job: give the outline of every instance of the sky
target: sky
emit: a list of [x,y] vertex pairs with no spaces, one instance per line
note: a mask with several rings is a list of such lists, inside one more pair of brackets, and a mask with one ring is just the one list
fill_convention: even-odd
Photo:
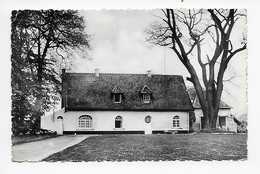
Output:
[[[162,11],[158,10],[81,10],[80,15],[84,16],[86,24],[86,32],[91,35],[91,50],[88,50],[89,58],[85,59],[80,58],[75,60],[73,68],[73,72],[93,72],[97,67],[101,73],[139,73],[143,74],[147,72],[147,70],[151,70],[153,74],[159,74],[182,75],[187,86],[193,86],[190,82],[186,81],[186,77],[189,76],[188,72],[171,49],[152,45],[144,40],[146,36],[144,32],[145,29],[149,28],[150,24],[159,20],[155,15],[162,15]],[[229,82],[225,82],[222,100],[233,107],[232,112],[235,116],[239,116],[240,114],[247,113],[247,82],[247,70],[247,55],[246,51],[244,51],[233,58],[227,71],[224,79],[233,79]],[[241,33],[243,31],[246,24],[246,18],[242,18],[235,27],[232,36],[238,42],[234,42],[234,47],[238,47],[242,36]],[[210,54],[211,48],[209,44],[207,50],[203,50],[203,54]],[[200,70],[197,64],[195,65],[196,69]],[[207,42],[203,42],[204,46],[207,45]]]

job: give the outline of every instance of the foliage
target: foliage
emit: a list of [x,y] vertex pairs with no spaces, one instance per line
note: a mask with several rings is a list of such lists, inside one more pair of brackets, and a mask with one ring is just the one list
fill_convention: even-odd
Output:
[[[238,53],[246,49],[247,45],[245,36],[241,34],[241,39],[233,38],[232,35],[236,29],[235,25],[240,18],[246,16],[245,12],[234,9],[227,10],[223,9],[209,9],[191,10],[183,9],[179,10],[167,9],[162,11],[164,15],[163,17],[158,16],[161,21],[152,24],[149,29],[146,30],[147,36],[147,41],[156,45],[168,47],[174,51],[178,58],[189,72],[190,77],[186,79],[193,83],[201,105],[204,117],[203,127],[210,130],[216,128],[216,124],[223,87],[223,78],[228,65],[231,59]],[[196,69],[196,65],[200,66],[200,70]],[[195,64],[193,61],[197,60]]]
[[12,144],[15,145],[21,144],[24,143],[33,142],[49,138],[57,137],[58,136],[56,132],[43,129],[42,129],[35,134],[33,134],[33,135],[28,132],[26,133],[19,132],[19,135],[13,135],[12,138]]
[[241,125],[238,125],[238,133],[247,133],[248,129],[247,131],[248,122],[245,120],[244,119],[241,123]]
[[37,132],[40,128],[40,117],[44,111],[48,111],[52,106],[56,104],[60,97],[60,76],[62,64],[67,64],[72,60],[74,52],[83,55],[84,55],[87,48],[89,48],[89,37],[85,32],[85,27],[83,18],[78,15],[77,11],[67,10],[63,10],[59,11],[55,10],[37,10],[21,10],[17,11],[12,11],[11,19],[12,25],[11,45],[12,49],[11,62],[12,60],[12,100],[13,132],[19,131],[23,128],[27,129],[32,132]]

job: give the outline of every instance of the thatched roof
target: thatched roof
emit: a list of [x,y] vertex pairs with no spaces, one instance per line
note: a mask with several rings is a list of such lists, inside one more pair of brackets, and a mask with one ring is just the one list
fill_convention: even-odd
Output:
[[[66,110],[129,110],[174,111],[183,111],[192,110],[193,108],[188,95],[182,76],[168,75],[152,75],[152,77],[148,77],[147,74],[106,74],[100,73],[97,78],[94,73],[65,73],[63,77],[63,87],[64,91],[63,98],[65,102]],[[113,93],[122,93],[122,103],[113,103]],[[144,103],[142,100],[142,96],[143,92],[151,94],[151,103]]]
[[[198,97],[196,93],[196,92],[195,88],[191,87],[187,89],[189,95],[194,108],[200,109],[201,107]],[[232,108],[232,107],[225,103],[226,102],[220,101],[220,103],[219,108],[222,109],[228,109]]]

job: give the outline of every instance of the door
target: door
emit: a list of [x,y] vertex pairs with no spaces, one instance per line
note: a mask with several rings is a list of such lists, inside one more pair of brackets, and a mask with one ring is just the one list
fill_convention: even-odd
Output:
[[225,130],[226,126],[226,117],[219,117],[219,126],[223,129],[224,128]]
[[148,115],[148,116],[145,117],[145,134],[152,134],[152,124],[151,126],[152,117]]
[[62,116],[58,116],[57,119],[57,135],[63,135],[63,117]]

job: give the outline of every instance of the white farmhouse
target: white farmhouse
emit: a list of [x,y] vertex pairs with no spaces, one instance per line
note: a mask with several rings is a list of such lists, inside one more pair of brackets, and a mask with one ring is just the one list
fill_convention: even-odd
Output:
[[42,128],[56,131],[60,134],[72,134],[77,133],[96,134],[107,133],[111,134],[126,133],[133,133],[150,134],[168,131],[185,132],[189,132],[189,113],[194,110],[192,105],[183,80],[182,76],[172,75],[157,75],[151,74],[151,71],[147,71],[147,74],[114,74],[100,73],[97,68],[95,73],[67,73],[63,69],[62,80],[62,109],[48,116],[42,117]]

